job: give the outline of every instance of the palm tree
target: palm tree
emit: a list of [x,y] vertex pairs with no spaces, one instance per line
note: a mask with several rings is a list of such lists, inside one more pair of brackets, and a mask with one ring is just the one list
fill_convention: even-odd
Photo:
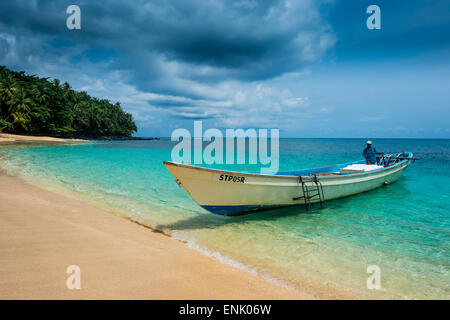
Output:
[[0,131],[5,130],[12,132],[24,132],[69,135],[75,134],[83,136],[129,136],[136,130],[136,126],[130,114],[123,111],[119,103],[113,104],[108,100],[91,97],[85,92],[77,92],[66,82],[62,84],[58,79],[40,78],[34,75],[29,76],[22,72],[16,72],[0,66]]
[[17,88],[13,88],[13,94],[11,98],[7,103],[8,107],[8,114],[5,120],[13,120],[9,122],[11,122],[14,130],[19,124],[25,131],[29,131],[27,125],[30,121],[30,114],[34,106],[34,101],[29,97],[24,89],[20,87],[15,87]]
[[10,73],[4,75],[2,71],[2,75],[0,83],[0,117],[3,121],[3,123],[0,128],[0,131],[8,126],[6,123],[7,123],[6,118],[8,114],[8,104],[7,106],[8,101],[10,101],[13,95],[13,89],[16,85],[15,80]]

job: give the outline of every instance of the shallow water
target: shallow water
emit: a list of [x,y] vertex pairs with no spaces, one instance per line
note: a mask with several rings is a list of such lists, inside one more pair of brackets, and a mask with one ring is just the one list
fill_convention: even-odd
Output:
[[[128,141],[95,143],[82,145],[0,147],[0,161],[7,171],[37,183],[71,190],[85,198],[117,208],[129,215],[142,220],[147,224],[179,239],[188,241],[190,245],[214,253],[227,262],[234,263],[295,287],[310,288],[329,286],[348,289],[357,293],[396,298],[449,298],[450,268],[450,140],[379,139],[374,141],[377,151],[391,152],[410,151],[423,160],[414,162],[396,183],[359,195],[326,203],[324,209],[306,212],[301,206],[261,212],[237,217],[223,217],[210,214],[198,207],[176,183],[161,161],[169,160],[173,144],[167,139],[153,141]],[[359,139],[280,139],[280,171],[323,166],[360,159],[364,141]],[[368,265],[378,265],[381,271],[381,290],[367,290]],[[232,170],[255,170],[252,166],[238,165],[221,167]]]

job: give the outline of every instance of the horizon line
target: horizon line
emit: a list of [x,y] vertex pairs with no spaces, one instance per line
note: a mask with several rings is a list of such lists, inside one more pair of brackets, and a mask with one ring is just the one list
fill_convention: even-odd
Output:
[[[386,138],[368,137],[357,137],[353,138],[347,137],[278,137],[281,139],[353,139],[357,140],[362,139],[370,139],[375,140],[373,139],[382,140],[390,139],[417,140],[450,140],[450,137],[446,138],[436,138],[430,137],[426,138],[420,137],[422,138],[409,137],[405,138],[393,137]],[[172,137],[168,136],[131,136],[134,138],[141,138],[145,139],[158,138],[166,138],[170,139]]]

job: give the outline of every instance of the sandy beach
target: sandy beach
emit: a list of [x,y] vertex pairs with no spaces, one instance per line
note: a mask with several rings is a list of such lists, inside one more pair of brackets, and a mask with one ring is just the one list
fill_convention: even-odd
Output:
[[[232,266],[225,264],[189,248],[183,243],[107,211],[68,197],[41,189],[18,178],[1,173],[0,178],[0,290],[0,299],[311,299],[309,295],[285,288]],[[1,134],[0,143],[41,142],[66,143],[65,139],[9,135]],[[69,290],[65,284],[70,275],[65,272],[69,265],[78,265],[81,271],[81,290]]]
[[72,139],[60,138],[45,136],[36,136],[20,135],[14,134],[0,133],[0,145],[11,144],[15,144],[38,143],[76,143],[85,142],[88,140],[78,139]]

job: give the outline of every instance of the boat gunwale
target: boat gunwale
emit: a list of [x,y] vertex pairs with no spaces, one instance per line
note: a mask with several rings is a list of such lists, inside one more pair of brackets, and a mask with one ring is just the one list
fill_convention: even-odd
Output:
[[[261,174],[248,172],[244,172],[225,170],[219,169],[207,168],[189,164],[184,164],[171,161],[163,161],[163,165],[170,165],[187,168],[208,171],[217,173],[218,172],[230,173],[248,176],[264,177],[286,179],[298,179],[301,175],[287,175],[265,174]],[[366,172],[345,174],[327,175],[320,176],[318,177],[320,180],[337,179],[345,177],[358,177],[363,176],[370,175],[395,168],[401,164],[411,161],[408,159],[404,159],[390,166],[377,169]],[[363,160],[351,162],[315,168],[302,169],[305,170],[314,170],[326,168],[331,167],[336,167],[358,163]],[[308,179],[314,179],[309,175],[300,177]],[[408,152],[412,157],[412,153]]]

